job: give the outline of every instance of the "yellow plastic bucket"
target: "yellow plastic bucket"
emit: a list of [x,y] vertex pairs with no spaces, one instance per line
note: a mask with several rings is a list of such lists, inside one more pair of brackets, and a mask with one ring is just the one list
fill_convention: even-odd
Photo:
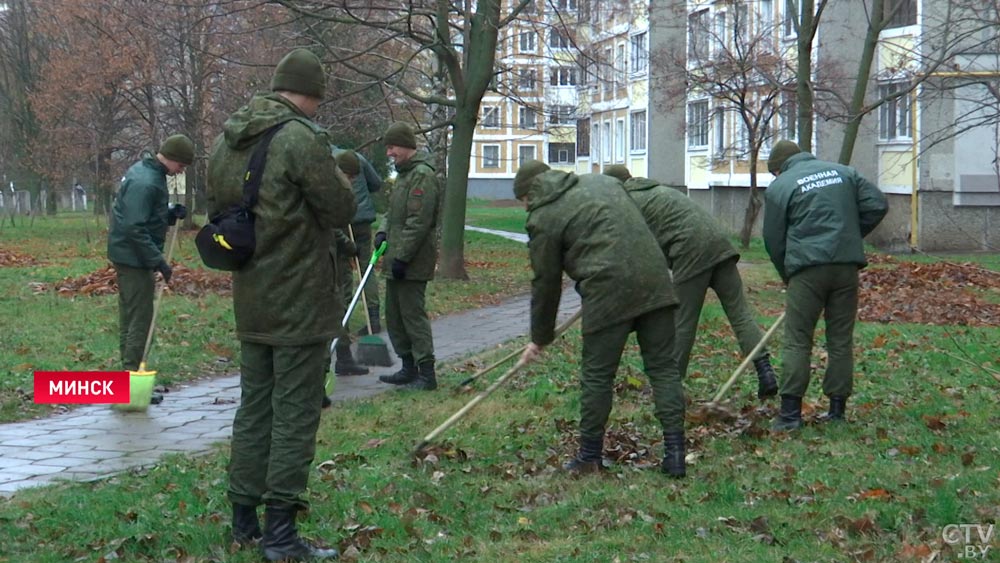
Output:
[[148,409],[155,382],[156,371],[149,371],[142,367],[137,371],[130,371],[130,384],[129,389],[130,395],[130,399],[129,403],[117,403],[111,405],[113,409],[124,411],[144,411]]

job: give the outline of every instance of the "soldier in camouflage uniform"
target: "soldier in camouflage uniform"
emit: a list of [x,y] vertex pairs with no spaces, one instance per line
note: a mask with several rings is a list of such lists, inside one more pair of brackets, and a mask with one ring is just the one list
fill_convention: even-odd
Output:
[[377,249],[383,241],[389,241],[383,264],[386,281],[385,311],[388,334],[394,349],[401,359],[403,367],[393,375],[379,377],[381,381],[417,390],[433,390],[437,388],[433,336],[425,305],[426,284],[434,278],[437,256],[437,219],[442,192],[428,153],[416,150],[416,135],[409,125],[400,122],[390,125],[383,137],[389,159],[393,160],[398,175],[392,190],[384,230],[375,234],[374,245]]
[[[256,95],[225,122],[223,134],[214,143],[208,166],[208,211],[210,215],[240,202],[244,175],[251,155],[261,135],[276,125],[284,124],[271,141],[255,208],[256,250],[251,260],[233,275],[233,296],[237,336],[241,343],[241,401],[233,425],[228,494],[233,506],[233,540],[245,545],[258,539],[265,558],[270,561],[337,557],[337,550],[319,549],[299,537],[295,524],[295,514],[309,505],[303,497],[315,451],[315,438],[320,418],[325,361],[330,341],[339,334],[344,307],[332,283],[335,265],[328,251],[333,230],[346,228],[356,209],[348,179],[340,172],[331,153],[329,139],[310,122],[325,92],[325,75],[318,57],[303,48],[283,57],[271,80],[272,93]],[[261,534],[255,507],[265,504],[265,527]]]
[[[706,293],[710,287],[718,297],[737,338],[744,357],[748,355],[763,337],[763,332],[754,319],[754,313],[747,302],[737,265],[739,254],[710,214],[681,192],[650,179],[633,177],[624,165],[612,165],[603,173],[621,180],[627,193],[638,206],[667,259],[680,303],[677,312],[677,334],[676,349],[681,377],[685,377]],[[763,349],[752,359],[758,376],[758,399],[777,395],[777,381],[767,350]]]
[[561,294],[563,271],[574,281],[583,301],[583,349],[581,383],[580,447],[577,456],[563,467],[573,472],[590,472],[601,468],[604,432],[612,406],[614,378],[629,334],[636,331],[646,373],[652,385],[656,416],[663,428],[665,453],[660,469],[674,477],[685,476],[684,395],[674,351],[674,312],[677,302],[664,256],[634,204],[611,177],[592,174],[578,175],[554,170],[539,161],[528,161],[518,169],[514,184],[514,197],[526,202],[530,260],[533,271],[531,310],[531,341],[522,356],[522,361],[532,362],[554,338],[554,327]]
[[775,144],[769,156],[768,170],[777,177],[765,191],[764,242],[775,268],[786,283],[786,317],[783,355],[784,375],[781,385],[781,408],[772,428],[782,431],[794,430],[802,426],[801,403],[809,383],[814,332],[821,313],[825,316],[828,363],[822,389],[829,398],[829,410],[824,420],[844,421],[847,399],[853,388],[853,332],[858,302],[858,270],[867,265],[862,241],[881,221],[889,210],[887,200],[880,190],[851,167],[818,160],[811,154],[802,152],[794,142],[783,140]]

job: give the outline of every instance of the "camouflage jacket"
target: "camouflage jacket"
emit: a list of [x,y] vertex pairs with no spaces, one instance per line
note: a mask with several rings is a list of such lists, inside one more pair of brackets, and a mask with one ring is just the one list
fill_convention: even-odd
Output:
[[638,209],[620,187],[618,181],[608,176],[591,174],[580,175],[552,170],[535,177],[528,194],[528,215],[526,226],[529,237],[529,252],[534,276],[532,282],[531,325],[532,342],[547,346],[554,338],[554,327],[561,294],[563,271],[576,282],[576,289],[582,298],[584,333],[592,333],[659,308],[675,305],[677,301],[664,256]]
[[442,193],[433,167],[426,152],[419,151],[410,159],[396,167],[398,174],[390,195],[389,207],[385,221],[388,248],[383,258],[383,271],[387,277],[391,277],[391,265],[394,258],[408,263],[406,280],[426,281],[433,279],[437,260],[437,219]]
[[740,256],[721,228],[705,209],[677,190],[646,178],[634,177],[624,183],[625,190],[637,205],[658,242],[671,268],[674,283],[682,283],[729,259]]
[[355,212],[354,197],[347,179],[335,164],[328,137],[291,103],[277,94],[262,94],[254,97],[226,121],[223,134],[215,141],[208,163],[208,211],[211,215],[239,202],[242,197],[242,182],[250,156],[261,134],[276,124],[287,122],[271,141],[259,193],[258,204],[254,207],[256,243],[255,255],[246,266],[233,274],[233,297],[238,339],[279,346],[298,346],[329,341],[339,333],[343,307],[334,285],[334,260],[328,250],[334,228],[346,228]]
[[162,253],[168,225],[168,193],[166,183],[167,168],[153,155],[147,153],[144,158],[130,167],[123,177],[113,205],[107,245],[108,257],[111,262],[137,268],[154,269],[164,258]]

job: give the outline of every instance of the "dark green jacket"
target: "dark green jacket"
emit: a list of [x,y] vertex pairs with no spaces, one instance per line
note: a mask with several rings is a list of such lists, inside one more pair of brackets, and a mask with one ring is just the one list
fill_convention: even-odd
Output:
[[625,182],[624,187],[628,194],[638,206],[651,230],[658,241],[672,271],[674,284],[684,282],[731,258],[740,256],[726,234],[706,210],[680,191],[646,178],[634,177]]
[[534,276],[532,282],[531,325],[532,342],[547,346],[554,338],[554,327],[562,289],[563,271],[576,282],[576,288],[582,299],[584,333],[592,333],[651,311],[677,303],[664,255],[637,208],[622,189],[618,181],[608,176],[592,174],[578,175],[551,169],[536,177],[529,188],[526,227],[529,237],[529,250]]
[[168,225],[168,203],[169,197],[166,182],[167,169],[155,156],[147,153],[142,159],[131,166],[124,175],[114,201],[107,245],[108,257],[111,262],[137,268],[153,269],[164,260],[163,248]]
[[395,258],[408,263],[406,280],[425,281],[433,279],[437,260],[437,237],[436,228],[438,213],[442,193],[429,156],[426,152],[418,151],[410,159],[396,167],[398,174],[390,196],[389,207],[386,218],[387,251],[383,258],[383,271],[387,277],[391,277],[391,264]]
[[788,158],[782,166],[780,174],[766,190],[763,232],[765,246],[776,269],[785,281],[803,269],[811,266],[829,264],[856,264],[860,267],[867,265],[862,239],[879,224],[888,211],[888,203],[879,188],[864,178],[852,167],[819,160],[809,153],[799,153]]
[[242,197],[242,180],[252,151],[263,132],[279,123],[288,122],[272,139],[260,188],[258,204],[254,207],[256,243],[255,255],[246,266],[233,274],[233,297],[238,339],[246,341],[279,346],[299,346],[328,341],[338,334],[344,307],[335,290],[333,260],[328,250],[334,228],[346,228],[355,211],[354,199],[347,179],[336,165],[327,136],[291,103],[276,94],[256,95],[225,122],[222,135],[215,141],[208,163],[208,213],[212,214],[239,202]]

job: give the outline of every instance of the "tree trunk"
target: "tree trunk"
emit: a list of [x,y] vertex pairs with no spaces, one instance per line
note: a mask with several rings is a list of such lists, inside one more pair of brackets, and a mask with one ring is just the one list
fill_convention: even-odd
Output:
[[852,158],[854,148],[859,131],[861,121],[865,114],[864,110],[865,98],[870,77],[871,70],[880,32],[883,26],[883,18],[884,0],[873,0],[871,16],[856,77],[855,87],[850,104],[848,114],[850,119],[846,125],[838,162],[845,165],[849,164]]
[[762,205],[757,184],[757,167],[759,155],[759,148],[752,148],[750,156],[750,191],[749,200],[745,212],[743,227],[740,234],[741,244],[744,250],[749,249],[754,226],[758,217]]
[[448,279],[468,279],[464,262],[464,231],[467,200],[468,178],[470,167],[470,159],[473,143],[473,136],[477,120],[478,104],[473,108],[465,107],[459,108],[455,115],[452,139],[448,160],[448,172],[442,219],[443,225],[441,243],[442,250],[439,271],[441,277]]
[[814,0],[801,0],[801,7],[797,43],[797,78],[796,83],[798,118],[798,145],[805,152],[812,152],[811,144],[813,133],[813,95],[811,82],[812,76],[812,56],[814,16]]

